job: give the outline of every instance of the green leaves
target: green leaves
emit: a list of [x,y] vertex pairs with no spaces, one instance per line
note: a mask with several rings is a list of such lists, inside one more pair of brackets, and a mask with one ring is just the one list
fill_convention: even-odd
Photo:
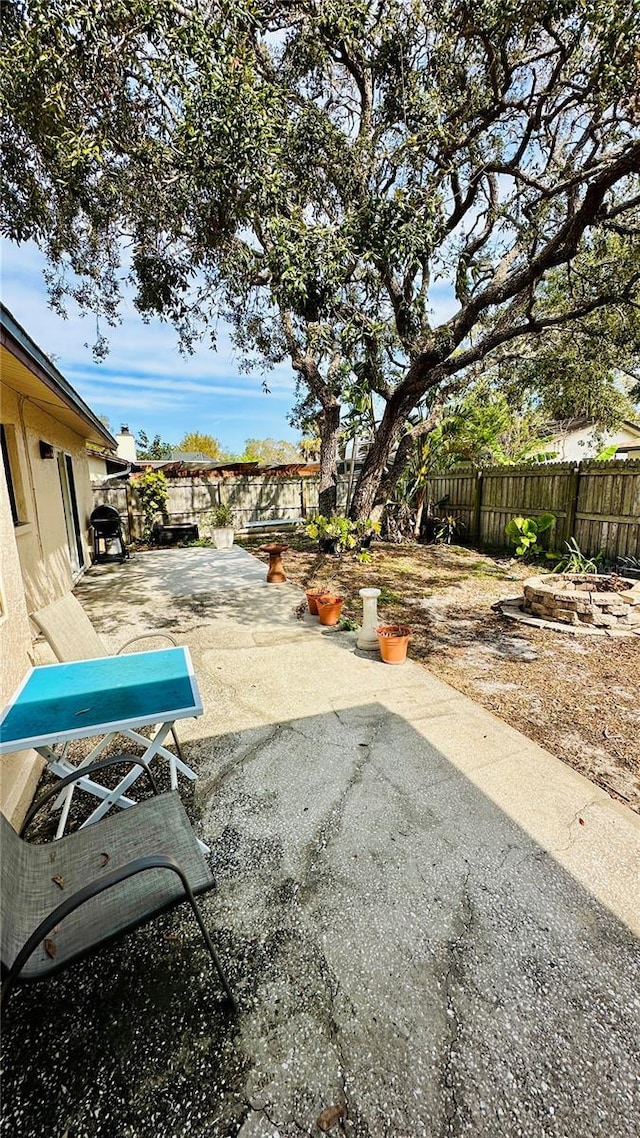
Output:
[[159,514],[163,515],[168,497],[168,489],[165,476],[161,471],[146,470],[144,473],[133,476],[131,482],[144,517],[143,530],[143,538],[147,541],[151,538],[154,524]]
[[[549,408],[575,401],[606,423],[624,410],[613,368],[631,366],[638,278],[637,133],[639,60],[633,14],[614,0],[450,3],[319,0],[315,5],[247,0],[200,7],[166,0],[6,0],[0,79],[4,101],[4,182],[0,189],[3,233],[13,240],[35,239],[51,260],[50,293],[59,310],[71,294],[83,308],[117,321],[124,274],[137,290],[137,309],[172,321],[184,348],[226,316],[242,359],[268,367],[288,357],[299,381],[299,415],[327,414],[327,430],[338,430],[328,410],[359,387],[374,400],[380,445],[361,479],[372,479],[362,510],[366,516],[403,425],[416,407],[450,397],[453,376],[464,391],[484,360],[522,344],[498,379],[500,391],[531,392]],[[516,442],[477,414],[461,444],[465,450],[511,456]],[[603,305],[609,317],[597,335],[583,331]],[[559,343],[557,329],[567,322],[572,334]]]
[[321,550],[328,552],[341,553],[348,550],[356,549],[360,551],[362,546],[369,543],[372,537],[380,532],[380,523],[369,518],[355,521],[341,515],[334,515],[328,518],[322,515],[315,515],[305,527],[308,536],[319,541]]
[[212,509],[206,517],[211,527],[216,528],[233,528],[235,520],[235,512],[229,503],[222,503]]
[[590,558],[583,554],[575,538],[572,538],[564,542],[566,553],[560,556],[552,572],[557,573],[575,573],[596,574],[604,556],[601,550],[595,557]]
[[516,554],[523,557],[536,551],[536,547],[539,535],[550,529],[556,519],[552,513],[544,513],[537,517],[527,517],[519,516],[511,519],[505,528],[505,533],[511,544],[515,545]]

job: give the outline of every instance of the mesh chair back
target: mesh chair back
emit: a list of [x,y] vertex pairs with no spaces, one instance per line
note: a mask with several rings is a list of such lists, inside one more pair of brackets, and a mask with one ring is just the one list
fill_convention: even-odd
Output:
[[46,638],[58,660],[64,662],[104,657],[109,654],[86,613],[77,599],[70,593],[32,614],[31,618]]
[[0,814],[0,952],[0,960],[3,974],[10,967],[21,945],[16,943],[15,931],[15,912],[22,904],[20,892],[27,877],[28,848],[18,835],[4,815]]
[[[185,873],[195,895],[213,888],[214,879],[176,791],[143,801],[132,808],[48,844],[29,844],[18,836],[4,816],[0,815],[2,910],[0,953],[3,972],[7,971],[32,933],[59,905],[87,885],[145,855],[165,855],[175,859]],[[176,874],[154,868],[127,878],[90,900],[68,916],[49,935],[56,945],[55,955],[51,956],[42,940],[20,973],[23,979],[33,979],[55,971],[94,948],[185,899],[185,890]],[[105,867],[101,853],[106,849],[111,857]],[[55,882],[56,875],[64,882],[64,890]]]

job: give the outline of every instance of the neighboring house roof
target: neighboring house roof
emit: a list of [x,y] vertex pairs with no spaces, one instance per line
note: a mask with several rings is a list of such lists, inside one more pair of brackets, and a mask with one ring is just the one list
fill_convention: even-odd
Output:
[[207,464],[218,461],[201,452],[193,452],[174,450],[171,453],[170,461],[175,462],[187,462],[194,463],[198,462]]
[[[24,394],[44,411],[73,429],[90,443],[115,452],[117,445],[115,439],[104,425],[17,321],[5,305],[0,302],[0,341],[3,350],[2,369],[2,381],[8,386]],[[47,397],[43,399],[42,386],[47,389]]]
[[[598,425],[597,420],[584,416],[558,420],[550,422],[544,429],[544,434],[552,437],[563,436]],[[626,428],[640,437],[640,424],[625,419],[619,426]]]

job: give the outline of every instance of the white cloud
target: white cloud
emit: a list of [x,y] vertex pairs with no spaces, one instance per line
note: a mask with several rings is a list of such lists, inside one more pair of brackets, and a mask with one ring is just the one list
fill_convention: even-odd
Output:
[[[32,243],[18,247],[5,241],[2,246],[2,279],[4,300],[15,317],[96,412],[108,415],[115,429],[128,414],[133,428],[174,440],[193,429],[219,435],[218,422],[238,426],[220,441],[228,448],[240,451],[246,438],[272,436],[296,440],[299,433],[289,426],[286,416],[294,401],[295,380],[291,367],[285,362],[263,376],[271,394],[262,391],[262,373],[241,373],[226,323],[218,321],[216,348],[200,342],[192,356],[180,355],[174,328],[156,319],[144,324],[126,293],[122,309],[122,321],[116,328],[103,327],[111,348],[105,362],[96,365],[90,348],[96,337],[94,318],[82,315],[73,301],[68,304],[69,319],[63,320],[50,308],[43,273],[46,260]],[[438,324],[450,318],[458,307],[450,284],[437,281],[429,296],[434,319]]]
[[239,426],[233,437],[222,440],[225,446],[241,450],[245,437],[261,437],[267,434],[290,439],[299,437],[285,419],[292,402],[295,382],[291,368],[284,363],[265,375],[269,396],[262,389],[262,374],[246,374],[240,371],[227,326],[218,322],[216,349],[205,343],[198,344],[193,355],[183,356],[178,349],[175,329],[157,319],[145,324],[126,295],[119,326],[101,328],[109,342],[110,352],[100,365],[93,360],[91,346],[97,336],[93,317],[83,316],[73,302],[68,302],[68,320],[64,320],[50,308],[43,273],[46,260],[32,243],[18,247],[5,241],[2,246],[2,274],[3,298],[13,315],[96,412],[107,414],[114,424],[127,413],[140,412],[131,428],[173,439],[195,428],[216,434],[218,421]]

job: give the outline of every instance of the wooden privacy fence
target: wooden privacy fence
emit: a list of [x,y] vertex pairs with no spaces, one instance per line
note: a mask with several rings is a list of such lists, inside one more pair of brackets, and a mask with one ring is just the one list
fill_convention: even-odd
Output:
[[[448,501],[436,511],[439,515],[453,514],[464,523],[463,539],[490,547],[506,547],[505,527],[510,519],[519,515],[534,517],[549,511],[555,515],[556,523],[544,537],[547,547],[563,550],[563,542],[574,536],[582,552],[592,557],[602,549],[607,559],[626,556],[640,557],[640,460],[624,461],[565,463],[496,467],[478,470],[467,467],[431,476],[426,490],[433,503],[448,495]],[[168,497],[165,522],[197,522],[206,532],[205,519],[211,507],[223,501],[233,505],[238,530],[249,522],[298,519],[317,512],[318,480],[314,477],[284,477],[265,474],[215,479],[195,476],[167,479]],[[94,502],[112,504],[127,521],[130,540],[142,537],[143,519],[133,482],[94,489]],[[338,486],[338,510],[345,512],[348,481],[344,478]]]
[[[195,475],[177,478],[167,478],[168,499],[164,519],[165,523],[196,522],[201,528],[201,535],[205,536],[207,515],[213,507],[223,502],[229,503],[234,509],[237,529],[241,530],[247,523],[274,520],[294,520],[317,513],[318,497],[318,479],[314,477],[287,477],[266,474],[240,477],[209,478]],[[103,504],[113,505],[127,522],[129,541],[142,537],[144,519],[138,500],[134,481],[114,486],[96,486],[93,491],[94,505]],[[338,509],[345,510],[347,481],[340,481],[338,489]]]
[[547,512],[555,514],[555,524],[545,537],[548,548],[564,549],[563,543],[573,536],[583,553],[591,557],[602,551],[608,560],[626,556],[640,557],[640,460],[599,462],[594,460],[585,462],[493,467],[482,470],[465,467],[451,472],[433,475],[428,481],[428,496],[434,504],[448,494],[448,500],[435,511],[441,516],[452,513],[465,524],[465,539],[490,547],[506,547],[505,526],[515,516],[535,517]]

